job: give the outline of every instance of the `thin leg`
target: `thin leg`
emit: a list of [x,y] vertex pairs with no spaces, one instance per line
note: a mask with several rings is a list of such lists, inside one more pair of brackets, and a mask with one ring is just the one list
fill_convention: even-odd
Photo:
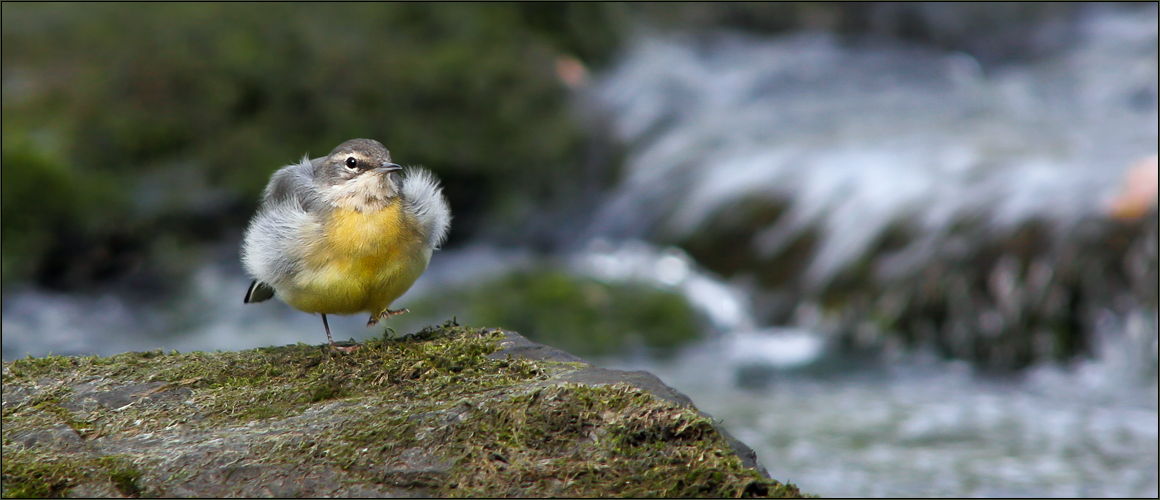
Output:
[[332,347],[337,350],[344,352],[352,352],[359,349],[360,345],[356,345],[348,347],[343,347],[338,345],[333,341],[326,316],[325,314],[322,314],[322,318],[329,342]]

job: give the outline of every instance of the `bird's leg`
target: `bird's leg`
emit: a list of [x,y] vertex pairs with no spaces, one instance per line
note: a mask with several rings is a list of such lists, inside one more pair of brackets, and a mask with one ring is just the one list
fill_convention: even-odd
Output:
[[325,314],[323,312],[322,317],[328,340],[332,348],[344,352],[352,352],[360,348],[361,346],[357,344],[353,346],[347,347],[340,346],[335,343],[332,338],[327,319]]
[[377,314],[372,315],[368,321],[367,325],[368,327],[376,325],[381,319],[385,319],[391,316],[397,315],[409,312],[409,310],[404,308],[405,309],[395,310],[386,309],[382,312]]

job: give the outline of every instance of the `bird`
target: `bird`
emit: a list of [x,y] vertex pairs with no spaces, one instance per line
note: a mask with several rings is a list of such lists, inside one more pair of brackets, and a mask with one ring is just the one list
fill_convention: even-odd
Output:
[[311,159],[305,155],[300,162],[282,167],[271,176],[259,207],[244,234],[241,252],[243,267],[253,279],[243,303],[259,303],[276,297],[299,311],[321,314],[329,343],[335,349],[349,353],[360,346],[342,347],[334,343],[326,316],[369,313],[368,328],[387,318],[407,311],[390,309],[391,304],[407,291],[427,268],[433,252],[443,244],[450,226],[451,212],[438,180],[428,169],[395,165],[388,150],[376,140],[354,138],[337,146],[325,157]]

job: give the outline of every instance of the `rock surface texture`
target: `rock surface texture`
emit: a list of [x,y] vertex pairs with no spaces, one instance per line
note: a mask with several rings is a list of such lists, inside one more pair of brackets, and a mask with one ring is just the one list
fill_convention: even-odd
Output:
[[299,345],[220,353],[132,352],[110,357],[51,357],[19,360],[3,365],[3,496],[156,496],[243,497],[352,496],[371,497],[462,496],[764,496],[800,496],[798,488],[772,480],[748,447],[729,436],[687,398],[648,373],[604,370],[562,351],[528,341],[514,332],[446,325],[396,339],[374,340],[352,354],[340,354],[326,347]]

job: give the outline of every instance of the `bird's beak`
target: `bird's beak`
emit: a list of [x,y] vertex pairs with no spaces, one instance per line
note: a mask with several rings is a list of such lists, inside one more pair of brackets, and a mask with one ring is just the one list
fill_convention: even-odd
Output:
[[402,166],[392,163],[384,163],[379,166],[377,170],[379,170],[385,173],[388,173],[397,171],[402,170]]

